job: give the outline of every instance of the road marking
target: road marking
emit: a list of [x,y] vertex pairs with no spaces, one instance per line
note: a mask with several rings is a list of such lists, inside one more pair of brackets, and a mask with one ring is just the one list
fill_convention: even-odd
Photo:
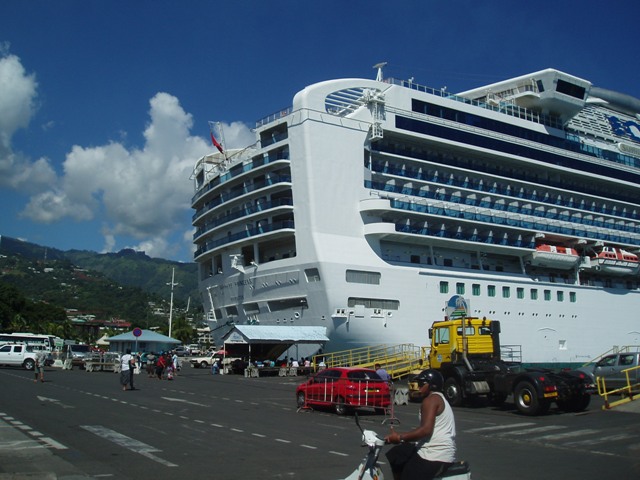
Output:
[[178,402],[197,406],[208,407],[208,405],[188,401],[184,399],[167,397],[161,397],[162,399],[173,402]]
[[98,425],[81,425],[82,428],[104,439],[112,442],[135,453],[139,454],[168,467],[177,467],[177,465],[152,454],[155,452],[160,452],[161,450],[105,427]]
[[507,429],[523,427],[532,425],[536,424],[532,422],[527,422],[525,423],[520,423],[508,425],[497,425],[486,427],[477,428],[466,430],[464,432],[473,433],[490,432]]
[[317,449],[318,447],[308,445],[304,444],[301,444],[300,447],[310,449]]
[[508,432],[503,432],[498,435],[503,436],[510,436],[529,435],[533,433],[544,432],[562,429],[568,428],[564,426],[554,425],[549,426],[541,427],[514,431]]
[[292,441],[283,439],[277,438],[276,438],[275,441],[282,443],[292,443],[290,442]]
[[599,430],[589,429],[583,429],[581,430],[576,430],[568,432],[562,433],[557,433],[549,435],[545,435],[537,437],[532,437],[532,441],[548,440],[553,441],[557,440],[560,441],[569,438],[578,436],[589,435],[594,434],[599,432]]
[[68,449],[67,447],[60,443],[54,440],[49,437],[41,437],[38,439],[42,442],[43,442],[52,448],[59,450],[64,450]]
[[340,456],[347,457],[350,455],[341,452],[331,451],[328,452],[331,454],[337,455]]
[[266,438],[266,435],[256,433],[253,433],[250,435],[261,438]]
[[619,434],[615,435],[605,436],[586,440],[582,440],[573,442],[567,442],[564,446],[588,446],[595,445],[603,443],[609,443],[623,440],[627,440],[634,437],[633,435],[625,434]]

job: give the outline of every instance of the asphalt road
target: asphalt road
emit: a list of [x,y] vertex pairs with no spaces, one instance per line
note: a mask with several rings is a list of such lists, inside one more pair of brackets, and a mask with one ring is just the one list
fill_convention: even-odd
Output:
[[[366,451],[360,445],[360,433],[351,416],[340,417],[330,412],[297,412],[294,391],[301,378],[247,378],[233,375],[213,376],[206,370],[187,368],[172,382],[136,375],[136,391],[121,391],[117,373],[47,370],[45,383],[33,383],[33,374],[20,369],[0,368],[0,479],[63,479],[100,478],[155,480],[182,478],[233,479],[340,479],[354,471]],[[520,415],[512,408],[455,408],[459,457],[470,461],[474,479],[526,480],[551,479],[575,480],[640,478],[640,416],[636,413],[600,410],[601,401],[597,398],[588,411],[581,414],[564,414],[552,408],[549,415],[531,418]],[[394,407],[397,431],[409,430],[417,421],[417,403]],[[388,430],[389,418],[364,411],[360,418],[365,427],[383,434]],[[382,467],[386,478],[392,478],[386,462]]]

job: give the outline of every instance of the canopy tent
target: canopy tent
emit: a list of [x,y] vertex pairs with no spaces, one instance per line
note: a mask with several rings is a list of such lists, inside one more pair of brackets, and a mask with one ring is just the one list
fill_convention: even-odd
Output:
[[237,325],[223,337],[224,349],[229,356],[247,356],[248,358],[277,360],[291,345],[304,344],[317,344],[319,349],[329,340],[326,334],[326,327],[312,326],[278,326],[256,325]]
[[109,344],[109,350],[123,353],[128,349],[134,352],[158,352],[171,350],[182,343],[181,341],[158,333],[150,330],[141,329],[137,338],[134,334],[134,330],[105,339]]

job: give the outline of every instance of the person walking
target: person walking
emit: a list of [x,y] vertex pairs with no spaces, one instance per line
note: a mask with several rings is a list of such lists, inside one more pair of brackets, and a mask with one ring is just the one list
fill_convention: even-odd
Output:
[[377,363],[376,362],[375,367],[376,372],[381,379],[386,382],[389,383],[391,382],[391,377],[387,371],[383,368],[382,368],[381,364]]
[[47,352],[43,350],[38,350],[35,356],[34,375],[35,373],[34,379],[34,383],[38,383],[38,378],[39,376],[40,382],[44,382],[44,369],[46,361],[47,356]]
[[441,392],[444,381],[442,376],[437,370],[427,369],[413,379],[419,386],[422,399],[420,410],[420,425],[416,428],[405,433],[396,432],[391,426],[391,433],[384,438],[386,443],[400,444],[390,449],[386,455],[392,471],[394,480],[405,480],[417,478],[428,480],[440,475],[455,461],[456,447],[456,434],[454,414],[452,409]]
[[133,383],[133,377],[135,365],[135,358],[131,354],[131,349],[127,349],[125,354],[121,358],[121,369],[120,382],[122,386],[123,391],[127,391],[127,384],[130,390],[135,390]]

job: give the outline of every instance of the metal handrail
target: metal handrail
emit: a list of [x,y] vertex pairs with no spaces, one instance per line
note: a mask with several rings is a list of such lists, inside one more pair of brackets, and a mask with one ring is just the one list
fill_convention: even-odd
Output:
[[[596,382],[599,395],[604,398],[604,402],[603,409],[609,409],[615,406],[633,401],[635,392],[640,392],[640,382],[631,383],[630,372],[636,371],[640,371],[640,366],[636,366],[620,371],[624,373],[626,378],[626,385],[617,389],[611,390],[607,390],[606,385],[606,378],[602,376],[596,376]],[[623,397],[621,399],[613,402],[609,402],[609,396],[619,394]]]

